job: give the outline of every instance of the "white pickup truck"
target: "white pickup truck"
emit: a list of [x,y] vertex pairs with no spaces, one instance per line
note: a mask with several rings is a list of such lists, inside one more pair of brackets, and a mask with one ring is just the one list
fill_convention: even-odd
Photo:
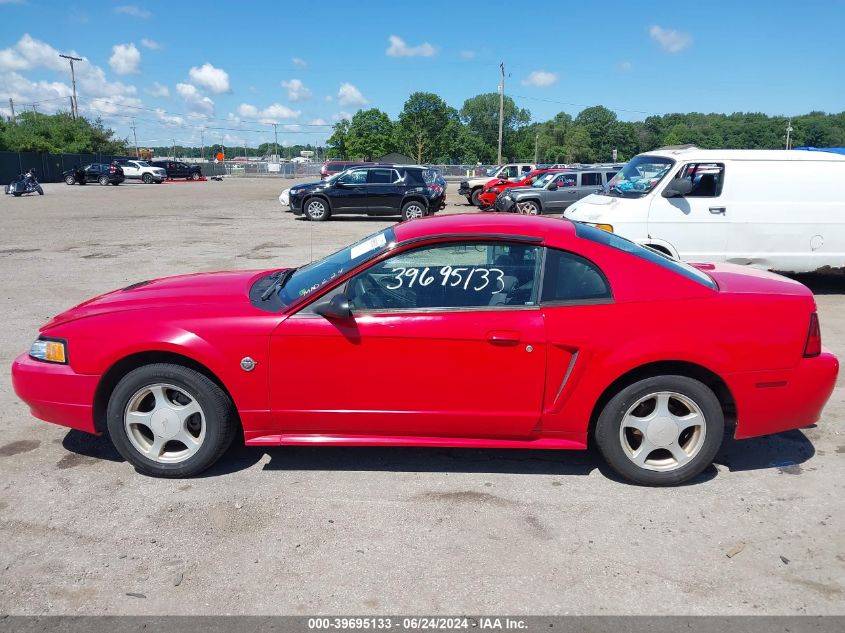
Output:
[[512,163],[504,165],[497,169],[493,175],[478,177],[461,181],[458,193],[465,196],[470,204],[475,206],[479,206],[479,202],[478,197],[481,193],[485,184],[490,180],[494,178],[510,180],[514,182],[524,177],[527,173],[536,169],[536,165],[525,163]]
[[126,179],[131,179],[140,180],[146,184],[153,183],[161,183],[167,176],[166,170],[151,165],[144,160],[136,159],[116,159],[123,170]]

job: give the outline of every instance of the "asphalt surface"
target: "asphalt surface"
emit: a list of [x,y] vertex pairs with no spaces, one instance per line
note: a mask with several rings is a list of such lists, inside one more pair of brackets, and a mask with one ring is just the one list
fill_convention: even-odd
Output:
[[[640,488],[617,481],[593,452],[442,450],[388,448],[233,448],[212,471],[192,480],[158,480],[142,476],[121,460],[108,441],[38,421],[13,394],[8,374],[0,383],[0,614],[461,614],[845,614],[845,435],[845,394],[841,379],[818,427],[724,445],[715,465],[689,485],[671,489]],[[49,317],[92,296],[139,280],[187,272],[300,265],[391,223],[381,219],[349,218],[312,224],[282,212],[276,197],[290,181],[231,179],[223,182],[71,187],[47,184],[45,197],[0,198],[1,363],[6,369]],[[845,358],[845,283],[839,277],[802,277],[816,291],[824,343]],[[468,210],[450,182],[452,202],[446,212]]]

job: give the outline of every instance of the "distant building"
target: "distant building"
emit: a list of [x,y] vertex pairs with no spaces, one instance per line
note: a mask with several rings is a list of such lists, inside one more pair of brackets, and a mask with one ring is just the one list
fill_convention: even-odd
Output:
[[417,162],[412,158],[403,154],[394,152],[376,158],[375,161],[380,163],[395,164],[414,164]]

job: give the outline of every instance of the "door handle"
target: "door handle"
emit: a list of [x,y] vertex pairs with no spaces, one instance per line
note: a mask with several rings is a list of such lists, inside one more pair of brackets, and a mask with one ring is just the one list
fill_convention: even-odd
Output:
[[498,345],[517,345],[520,341],[520,333],[515,331],[504,331],[492,331],[487,333],[487,339],[491,344]]
[[725,215],[726,211],[726,207],[710,207],[709,210],[711,214],[718,214]]

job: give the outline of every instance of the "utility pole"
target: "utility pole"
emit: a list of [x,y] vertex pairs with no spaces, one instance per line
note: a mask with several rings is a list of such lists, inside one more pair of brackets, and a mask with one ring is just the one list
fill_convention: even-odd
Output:
[[274,160],[278,160],[278,146],[277,123],[273,123],[274,131]]
[[534,161],[535,165],[539,162],[538,159],[538,151],[539,133],[536,133],[535,138],[535,146]]
[[504,113],[504,101],[505,79],[505,66],[503,61],[500,65],[501,77],[501,82],[499,88],[500,99],[499,110],[499,120],[498,141],[497,162],[498,166],[502,164],[503,125]]
[[787,150],[791,149],[791,134],[794,130],[791,125],[791,118],[788,122],[786,130],[786,148]]
[[9,102],[11,113],[11,121],[13,125],[16,124],[16,118],[13,99],[10,96],[9,101]]
[[140,158],[140,156],[137,139],[135,119],[133,117],[132,121],[132,125],[130,126],[133,132],[135,148],[136,148],[136,158]]
[[175,143],[175,139],[172,139],[172,146],[173,160],[176,160]]
[[204,128],[202,128],[201,131],[201,161],[204,161]]
[[72,109],[72,115],[74,119],[78,118],[78,103],[77,98],[75,78],[74,61],[83,61],[83,59],[78,57],[72,57],[74,56],[60,54],[59,57],[69,60],[72,77],[73,96]]

